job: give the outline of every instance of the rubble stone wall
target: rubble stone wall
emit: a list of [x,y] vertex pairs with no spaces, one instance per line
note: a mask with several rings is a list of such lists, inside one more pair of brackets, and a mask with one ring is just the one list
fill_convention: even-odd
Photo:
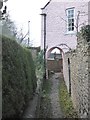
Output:
[[[74,50],[69,52],[64,55],[64,59],[63,62],[64,68],[68,68],[63,71],[64,73],[64,77],[69,93],[70,91],[70,86],[71,88],[71,96],[74,106],[76,109],[78,113],[79,117],[84,118],[88,117],[89,113],[90,106],[89,104],[90,100],[89,96],[90,92],[89,93],[90,89],[90,43],[85,41],[84,39],[80,37],[78,40],[77,48]],[[68,58],[70,61],[70,77],[69,74],[68,60]]]

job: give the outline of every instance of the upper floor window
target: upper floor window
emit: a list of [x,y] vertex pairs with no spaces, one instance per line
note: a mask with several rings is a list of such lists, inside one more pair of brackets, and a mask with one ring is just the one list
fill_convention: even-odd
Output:
[[74,17],[75,11],[74,13],[74,8],[70,8],[66,10],[67,14],[67,32],[75,31],[74,30],[75,26],[74,28],[74,24],[75,20],[74,22]]

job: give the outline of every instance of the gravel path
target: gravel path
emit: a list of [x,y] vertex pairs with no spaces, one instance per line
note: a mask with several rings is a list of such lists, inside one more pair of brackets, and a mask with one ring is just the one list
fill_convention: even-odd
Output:
[[58,91],[59,84],[60,80],[59,82],[60,78],[60,73],[56,73],[51,77],[50,81],[51,79],[52,86],[50,96],[51,101],[52,115],[53,115],[52,118],[63,118],[63,114],[60,108],[59,97],[59,92],[58,94],[59,89]]

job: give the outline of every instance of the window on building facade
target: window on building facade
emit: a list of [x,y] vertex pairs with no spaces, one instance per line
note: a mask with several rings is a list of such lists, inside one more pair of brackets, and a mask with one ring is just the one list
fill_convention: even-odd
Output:
[[66,10],[67,14],[67,32],[68,32],[74,31],[74,27],[75,29],[74,24],[75,20],[74,19],[75,9],[74,8],[70,8]]

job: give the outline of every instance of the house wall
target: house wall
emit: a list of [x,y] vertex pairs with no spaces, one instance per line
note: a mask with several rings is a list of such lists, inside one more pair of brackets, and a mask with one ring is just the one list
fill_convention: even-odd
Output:
[[[46,7],[46,8],[42,10],[42,13],[46,13],[47,17],[46,15],[46,46],[48,46],[48,47],[47,51],[51,48],[58,45],[59,44],[64,43],[66,44],[73,49],[75,49],[77,44],[76,35],[76,31],[71,34],[68,34],[66,30],[66,14],[65,10],[68,8],[75,7],[75,19],[77,19],[77,15],[79,10],[81,14],[80,13],[79,20],[79,24],[83,24],[81,23],[87,24],[88,22],[88,15],[83,15],[87,13],[88,9],[88,2],[81,2],[81,0],[79,2],[76,0],[76,2],[63,2],[57,1],[56,3],[56,0],[52,0]],[[42,19],[41,36],[41,47],[43,50],[44,44],[43,46],[44,40],[44,18],[42,15]],[[84,12],[86,13],[81,13]],[[76,21],[75,22],[76,24]],[[62,49],[62,46],[61,47]],[[47,55],[47,52],[46,53]]]
[[88,22],[90,26],[90,0],[88,3]]

